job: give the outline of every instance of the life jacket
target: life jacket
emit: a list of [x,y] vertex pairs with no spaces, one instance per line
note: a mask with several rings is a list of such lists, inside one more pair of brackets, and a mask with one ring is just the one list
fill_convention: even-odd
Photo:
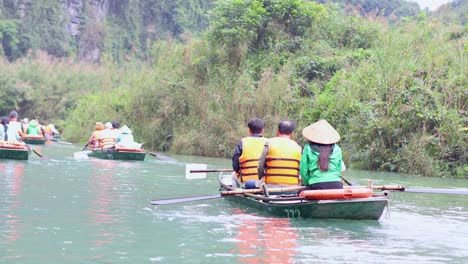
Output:
[[52,129],[48,126],[47,125],[44,129],[44,133],[51,135],[52,135]]
[[265,183],[272,184],[284,184],[299,185],[299,166],[301,158],[301,147],[294,141],[288,138],[275,137],[269,140],[269,151],[266,157],[266,168],[264,178]]
[[240,174],[239,172],[240,181],[243,182],[250,180],[258,180],[258,166],[259,160],[263,151],[263,148],[268,138],[260,137],[246,137],[242,139],[242,144],[243,148],[241,156],[239,157],[240,167]]
[[115,147],[115,143],[116,139],[112,137],[105,137],[107,138],[103,138],[99,139],[99,144],[100,148],[105,149],[109,149]]

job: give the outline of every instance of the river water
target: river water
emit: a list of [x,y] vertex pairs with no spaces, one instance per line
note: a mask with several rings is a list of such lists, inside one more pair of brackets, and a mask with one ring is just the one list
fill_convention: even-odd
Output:
[[[155,199],[217,194],[217,174],[211,173],[206,179],[185,180],[185,164],[190,163],[206,163],[210,169],[230,167],[230,160],[185,156],[169,156],[174,159],[157,159],[148,155],[145,161],[129,162],[74,158],[73,153],[82,150],[77,146],[50,142],[44,146],[37,146],[36,150],[44,155],[42,159],[33,154],[28,161],[0,160],[0,263],[223,263],[468,263],[468,195],[392,193],[389,208],[379,221],[323,220],[275,218],[228,203],[222,199],[216,199],[154,207],[149,202]],[[365,185],[370,178],[377,185],[403,185],[413,188],[468,188],[468,181],[414,177],[396,174],[350,170],[345,173],[348,180]]]

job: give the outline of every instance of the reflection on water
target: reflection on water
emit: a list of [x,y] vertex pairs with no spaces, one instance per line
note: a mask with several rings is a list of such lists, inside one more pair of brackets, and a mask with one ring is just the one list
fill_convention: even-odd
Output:
[[[295,251],[297,247],[297,240],[298,236],[294,228],[291,228],[290,219],[270,218],[265,218],[260,221],[254,218],[247,218],[239,222],[236,238],[238,242],[236,244],[239,256],[238,261],[242,263],[254,264],[259,263],[292,263],[295,255]],[[240,209],[235,209],[233,213],[240,214],[245,212]]]
[[[78,160],[73,158],[73,153],[81,151],[82,147],[51,143],[36,148],[47,158],[39,158],[33,153],[28,161],[0,160],[0,264],[29,263],[66,264],[97,263],[361,263],[467,263],[468,225],[468,200],[466,196],[427,194],[393,193],[390,198],[390,219],[382,218],[378,221],[362,221],[295,219],[278,218],[218,199],[163,206],[151,206],[149,200],[215,194],[219,191],[216,175],[208,175],[206,179],[188,181],[184,176],[186,162],[206,162],[210,168],[225,168],[230,165],[230,160],[177,156],[177,162],[169,162],[151,158],[140,162],[128,162],[96,159]],[[468,181],[411,177],[403,175],[348,170],[347,179],[364,185],[370,178],[381,184],[431,188],[467,187]]]
[[17,212],[21,206],[21,197],[23,185],[24,169],[24,162],[2,162],[0,165],[0,169],[3,173],[0,179],[2,180],[0,192],[3,194],[4,200],[2,198],[2,202],[8,205],[5,211],[1,213],[0,223],[5,222],[1,225],[5,225],[6,229],[3,236],[6,244],[12,244],[21,238],[22,222],[21,217],[17,216]]
[[93,196],[89,212],[90,224],[98,229],[94,235],[96,237],[93,243],[93,246],[100,246],[111,243],[115,235],[112,231],[112,225],[116,220],[116,218],[112,212],[112,203],[115,198],[113,195],[114,184],[113,179],[114,169],[118,163],[108,160],[91,159],[90,162],[92,167],[96,169],[89,179],[89,186]]

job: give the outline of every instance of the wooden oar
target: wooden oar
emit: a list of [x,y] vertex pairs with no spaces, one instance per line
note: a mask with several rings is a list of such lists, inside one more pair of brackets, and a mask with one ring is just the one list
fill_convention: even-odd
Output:
[[197,173],[214,172],[231,172],[234,170],[232,169],[211,169],[207,170],[190,170],[190,173]]
[[88,141],[84,147],[83,147],[82,151],[86,150],[89,145]]
[[[177,198],[169,199],[155,200],[151,201],[151,205],[163,205],[180,203],[212,199],[220,198],[223,196],[242,194],[246,194],[263,193],[263,189],[235,189],[237,190],[221,191],[220,194],[205,196],[199,196],[191,197]],[[305,188],[304,186],[294,186],[290,187],[274,188],[269,188],[268,191],[270,193],[277,193],[297,191],[301,190]]]
[[204,200],[221,198],[222,197],[221,194],[215,194],[217,195],[203,196],[190,197],[180,198],[168,199],[156,200],[152,200],[151,203],[153,205],[164,205],[180,203]]
[[177,160],[161,154],[159,153],[152,152],[148,151],[146,151],[146,153],[152,156],[160,159],[166,161],[172,161],[176,162]]
[[[412,193],[420,193],[441,194],[445,194],[464,195],[468,195],[468,189],[452,189],[430,188],[406,188],[403,186],[397,185],[391,186],[393,185],[383,185],[381,186],[373,186],[373,189],[393,191],[398,191]],[[363,188],[368,186],[349,186],[345,188]]]
[[38,152],[29,145],[27,144],[24,145],[28,148],[28,150],[33,152],[38,156],[42,158],[44,156]]

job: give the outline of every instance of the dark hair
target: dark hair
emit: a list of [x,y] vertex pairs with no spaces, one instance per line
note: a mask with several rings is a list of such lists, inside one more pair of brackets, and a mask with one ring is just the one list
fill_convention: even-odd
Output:
[[18,117],[18,113],[15,111],[11,111],[9,115],[10,118],[17,118]]
[[318,144],[319,146],[320,151],[319,152],[319,157],[318,164],[320,171],[324,172],[329,170],[330,155],[333,150],[333,148],[334,144]]
[[278,130],[281,134],[290,135],[295,130],[296,126],[297,125],[293,122],[288,120],[282,120],[278,125]]
[[1,120],[1,124],[4,125],[9,124],[9,118],[7,117],[2,117]]
[[120,122],[116,121],[112,121],[114,122],[110,122],[112,123],[112,127],[115,129],[121,128],[120,127]]
[[248,124],[247,124],[249,128],[253,134],[257,134],[262,133],[263,130],[265,125],[265,121],[261,119],[257,118],[251,118],[248,122]]

